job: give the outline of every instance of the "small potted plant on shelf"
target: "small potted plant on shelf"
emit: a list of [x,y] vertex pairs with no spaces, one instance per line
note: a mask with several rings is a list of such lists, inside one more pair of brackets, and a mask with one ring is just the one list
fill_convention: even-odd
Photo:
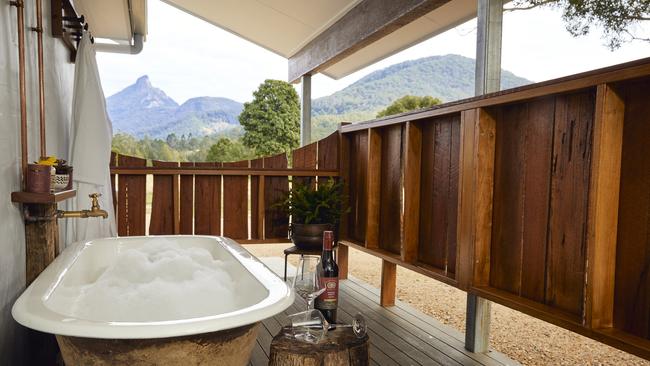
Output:
[[347,210],[344,205],[344,198],[342,192],[343,183],[335,181],[332,177],[327,180],[319,181],[317,189],[314,184],[294,183],[282,201],[277,204],[290,216],[292,221],[290,229],[291,241],[298,247],[304,249],[320,249],[322,244],[323,231],[332,230],[336,233],[341,217]]

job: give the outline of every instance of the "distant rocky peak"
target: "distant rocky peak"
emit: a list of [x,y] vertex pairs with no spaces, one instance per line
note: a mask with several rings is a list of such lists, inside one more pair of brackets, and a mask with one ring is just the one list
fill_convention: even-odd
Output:
[[162,90],[153,85],[146,74],[137,79],[134,83],[115,94],[107,98],[107,108],[113,124],[114,131],[121,133],[128,133],[140,138],[146,136],[154,138],[164,138],[171,133],[175,133],[179,136],[190,132],[197,136],[218,132],[223,129],[238,125],[238,116],[241,112],[243,107],[241,103],[225,98],[211,97],[198,97],[189,99],[181,106]]
[[148,76],[149,75],[143,75],[136,80],[135,86],[143,88],[152,88],[152,85]]

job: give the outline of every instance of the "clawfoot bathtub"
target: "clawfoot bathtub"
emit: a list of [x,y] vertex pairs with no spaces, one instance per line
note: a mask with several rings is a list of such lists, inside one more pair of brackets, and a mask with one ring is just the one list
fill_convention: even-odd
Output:
[[29,328],[56,335],[66,365],[176,365],[247,365],[255,341],[260,321],[282,312],[293,303],[294,293],[283,281],[233,240],[221,237],[199,236],[156,236],[99,239],[75,244],[67,248],[27,289],[15,303],[11,313],[17,322]]

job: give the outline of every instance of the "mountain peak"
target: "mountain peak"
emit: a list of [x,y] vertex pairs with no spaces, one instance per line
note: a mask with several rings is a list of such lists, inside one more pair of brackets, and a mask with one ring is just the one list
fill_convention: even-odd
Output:
[[148,87],[148,88],[152,87],[152,85],[148,76],[149,75],[143,75],[137,79],[135,85],[141,87]]
[[128,133],[138,137],[149,136],[155,138],[164,138],[170,133],[176,133],[178,136],[191,133],[195,135],[210,134],[238,125],[237,116],[242,112],[243,104],[226,98],[206,97],[198,97],[190,99],[180,106],[162,90],[152,85],[148,75],[143,75],[137,79],[135,83],[125,88],[121,91],[107,98],[107,109],[113,123],[114,131]]

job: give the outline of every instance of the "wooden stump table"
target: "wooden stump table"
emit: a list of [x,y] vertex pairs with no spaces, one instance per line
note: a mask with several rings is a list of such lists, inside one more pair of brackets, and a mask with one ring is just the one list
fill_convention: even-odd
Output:
[[270,350],[269,366],[364,366],[369,364],[368,341],[367,334],[362,338],[357,338],[350,328],[339,328],[329,331],[325,339],[316,345],[299,341],[294,338],[289,327],[284,327],[273,339]]

